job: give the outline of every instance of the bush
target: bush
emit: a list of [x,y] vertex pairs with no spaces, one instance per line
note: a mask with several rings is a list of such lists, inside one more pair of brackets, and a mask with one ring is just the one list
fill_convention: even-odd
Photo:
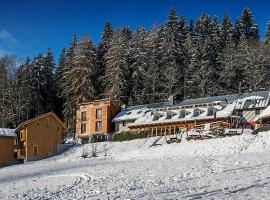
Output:
[[136,131],[138,132],[132,131],[125,131],[117,133],[114,134],[112,139],[114,140],[112,141],[127,141],[136,139],[145,138],[148,136],[148,131],[146,130],[142,130],[140,131]]
[[81,155],[82,158],[86,158],[90,155],[89,154],[88,146],[85,145],[82,150]]

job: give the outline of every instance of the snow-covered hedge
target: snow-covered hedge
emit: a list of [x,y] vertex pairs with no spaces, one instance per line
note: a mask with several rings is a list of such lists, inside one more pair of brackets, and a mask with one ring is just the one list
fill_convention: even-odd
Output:
[[131,131],[126,131],[115,133],[113,136],[113,141],[125,141],[132,140],[136,139],[145,138],[148,136],[148,131],[146,130],[142,130],[137,132]]

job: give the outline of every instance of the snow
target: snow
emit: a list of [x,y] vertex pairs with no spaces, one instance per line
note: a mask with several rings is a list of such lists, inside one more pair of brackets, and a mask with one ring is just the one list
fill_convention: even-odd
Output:
[[[129,127],[134,126],[148,124],[155,124],[171,122],[190,121],[200,120],[205,119],[212,119],[215,117],[212,115],[208,116],[208,109],[212,107],[197,107],[193,104],[193,108],[183,108],[178,106],[172,107],[165,108],[161,110],[159,109],[148,108],[145,104],[139,108],[135,109],[131,109],[132,107],[122,110],[113,120],[114,122],[125,121],[130,121]],[[226,118],[230,117],[235,109],[251,108],[255,109],[256,108],[265,108],[269,103],[269,95],[266,100],[264,96],[252,95],[247,97],[237,99],[227,104],[211,106],[216,110],[216,118]],[[184,117],[180,117],[180,112],[185,110],[188,114]],[[222,101],[214,101],[210,103],[217,104],[222,104]],[[194,114],[198,110],[202,112],[199,115],[195,117]],[[170,112],[173,114],[171,118],[167,118],[168,112]],[[161,116],[157,119],[154,119],[154,115],[158,115]]]
[[[203,108],[198,108],[184,109],[187,113],[188,114],[184,117],[180,117],[180,114],[181,110],[158,111],[153,111],[153,113],[158,113],[161,117],[157,120],[153,120],[154,115],[149,112],[145,113],[139,117],[132,116],[137,119],[131,124],[129,126],[141,124],[153,124],[169,122],[187,121],[192,120],[193,122],[196,118],[196,120],[205,119],[212,119],[214,118],[213,114],[212,116],[208,116],[208,108],[201,107]],[[230,104],[229,104],[224,108],[218,105],[212,107],[217,110],[216,114],[216,118],[224,118],[228,117],[232,114],[234,107],[234,103]],[[169,112],[173,113],[173,114],[172,118],[168,119],[166,118],[167,114],[167,112]],[[201,112],[198,116],[194,117],[194,112],[197,110],[201,111]]]
[[264,110],[263,111],[260,115],[256,116],[256,118],[254,120],[255,122],[259,120],[260,119],[270,116],[270,106],[269,106]]
[[12,129],[0,128],[0,136],[12,137],[16,137],[15,129]]
[[98,157],[81,158],[82,149],[87,148],[91,151],[91,145],[77,146],[60,155],[44,160],[0,169],[0,199],[119,199],[196,199],[200,198],[207,199],[268,199],[270,194],[270,162],[270,132],[264,132],[257,135],[245,134],[238,136],[198,141],[186,141],[176,144],[166,144],[163,138],[158,142],[163,145],[149,147],[157,138],[140,139],[126,142],[109,142],[97,144]]
[[242,109],[246,106],[245,105],[249,103],[249,104],[247,108],[262,108],[267,106],[268,105],[269,97],[267,99],[263,99],[265,98],[261,96],[251,96],[247,97],[237,100],[237,103],[235,108],[238,109]]
[[132,121],[144,116],[146,114],[151,110],[145,107],[144,108],[131,110],[126,109],[121,111],[120,116],[116,116],[113,120],[114,122],[119,121]]

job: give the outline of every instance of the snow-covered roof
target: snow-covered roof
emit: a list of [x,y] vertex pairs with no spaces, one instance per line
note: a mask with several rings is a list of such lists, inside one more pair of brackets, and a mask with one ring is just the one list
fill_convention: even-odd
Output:
[[[226,118],[233,114],[233,110],[244,109],[265,108],[269,103],[269,92],[265,91],[261,92],[255,92],[240,94],[219,96],[202,98],[194,99],[189,99],[180,101],[176,101],[172,104],[169,102],[165,102],[135,106],[133,106],[123,109],[113,120],[114,122],[129,121],[133,122],[129,126],[135,125],[155,123],[159,123],[181,121],[208,119],[214,118],[214,115],[209,113],[210,108],[214,108],[216,113],[215,118]],[[181,113],[184,109],[187,113],[184,118]],[[168,112],[172,114],[168,118]],[[198,114],[198,110],[200,111]]]
[[0,128],[0,136],[12,137],[16,137],[15,129],[12,129]]
[[255,122],[266,117],[270,117],[270,105],[264,110],[263,111],[260,115],[256,116],[256,118],[254,120]]
[[262,97],[264,96],[248,96],[250,97],[246,97],[242,99],[239,99],[237,100],[236,109],[257,108],[262,108],[267,107],[267,106],[269,102],[269,97],[267,98]]
[[172,106],[180,106],[197,104],[201,104],[217,102],[225,102],[223,103],[231,102],[235,101],[239,99],[243,99],[253,97],[259,97],[263,98],[260,100],[267,100],[269,97],[269,92],[267,91],[261,91],[257,92],[254,92],[238,94],[227,95],[213,96],[206,97],[202,98],[192,99],[188,99],[176,101],[174,105]]
[[[170,106],[170,102],[161,102],[157,103],[147,104],[141,105],[131,106],[127,108],[123,109],[114,117],[113,122],[120,121],[133,121],[140,117],[145,113],[150,111],[150,110],[158,108],[162,108]],[[142,110],[145,112],[140,112],[138,111]]]
[[144,108],[138,109],[125,109],[120,112],[113,120],[114,122],[121,121],[134,121],[139,118],[144,117],[145,114],[150,111],[150,109],[145,107]]
[[[158,119],[154,119],[154,113],[152,112],[148,112],[143,116],[138,118],[131,124],[129,126],[139,125],[148,124],[155,124],[162,123],[186,121],[195,120],[208,119],[212,119],[215,117],[213,114],[211,115],[208,114],[209,108],[194,108],[192,109],[185,109],[186,113],[186,117],[182,117],[180,113],[181,113],[182,110],[178,110],[160,111],[154,112],[159,114],[159,118]],[[232,114],[234,106],[234,104],[230,104],[227,106],[223,109],[223,108],[219,106],[215,106],[212,108],[214,108],[216,112],[216,118],[224,118],[228,117]],[[171,118],[167,118],[167,112],[168,112],[172,113]],[[199,113],[197,116],[193,114],[196,112],[199,111]]]

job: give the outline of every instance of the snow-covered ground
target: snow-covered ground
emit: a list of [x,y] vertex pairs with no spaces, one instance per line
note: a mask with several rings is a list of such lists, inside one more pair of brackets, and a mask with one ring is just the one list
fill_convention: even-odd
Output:
[[200,198],[207,199],[269,199],[270,195],[270,132],[257,135],[246,134],[239,136],[199,141],[184,141],[178,144],[165,144],[163,137],[158,143],[163,145],[149,147],[156,138],[141,139],[127,142],[97,143],[97,151],[98,157],[91,157],[84,159],[80,156],[86,147],[91,154],[92,145],[76,146],[61,155],[44,160],[0,169],[0,199],[118,199],[196,199]]

